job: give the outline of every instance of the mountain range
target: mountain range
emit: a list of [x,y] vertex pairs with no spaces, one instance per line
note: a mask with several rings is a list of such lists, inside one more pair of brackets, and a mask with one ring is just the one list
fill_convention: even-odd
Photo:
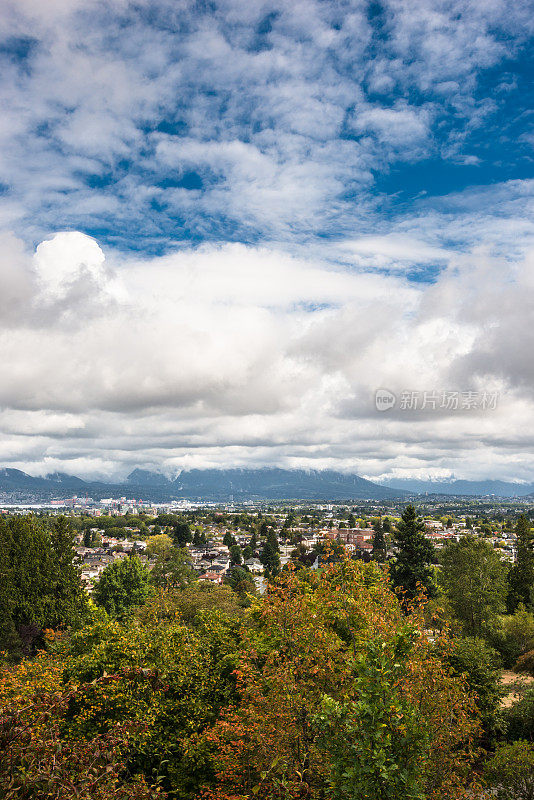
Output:
[[357,475],[327,470],[289,470],[277,468],[243,469],[195,469],[181,472],[176,478],[170,479],[161,473],[138,468],[134,469],[123,482],[88,481],[66,473],[58,472],[39,478],[16,469],[0,468],[0,502],[35,502],[87,495],[97,500],[107,497],[133,497],[151,502],[161,502],[178,499],[217,501],[272,500],[293,499],[297,500],[346,501],[361,499],[392,500],[420,494],[511,497],[534,497],[534,485],[491,480],[483,481],[429,481],[392,479],[387,485],[372,482]]
[[54,473],[43,478],[35,478],[17,469],[0,469],[0,502],[25,502],[67,498],[75,494],[82,496],[86,494],[96,499],[125,496],[140,498],[153,502],[160,502],[176,499],[202,499],[210,501],[245,500],[307,499],[312,500],[389,499],[401,498],[409,493],[404,490],[382,486],[355,475],[326,470],[322,471],[287,470],[275,468],[251,469],[213,469],[184,471],[173,480],[160,473],[137,468],[121,483],[109,483],[97,481],[86,481],[65,473]]
[[175,480],[171,481],[164,476],[138,469],[133,471],[127,478],[128,483],[133,485],[158,486],[182,497],[197,497],[221,499],[233,496],[234,500],[253,498],[268,499],[316,499],[320,500],[359,499],[378,499],[399,498],[409,493],[404,490],[381,486],[354,474],[345,474],[329,470],[289,470],[277,468],[265,468],[261,469],[212,469],[183,471]]

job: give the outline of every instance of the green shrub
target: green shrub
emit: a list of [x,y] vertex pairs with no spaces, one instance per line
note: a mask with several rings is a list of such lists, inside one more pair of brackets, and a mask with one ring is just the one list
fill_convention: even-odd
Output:
[[487,763],[485,771],[486,781],[492,789],[497,800],[534,800],[534,745],[525,741],[517,741],[510,744],[500,745],[492,759]]
[[530,650],[518,658],[514,669],[516,672],[525,674],[534,675],[534,650]]
[[456,639],[453,649],[447,656],[447,662],[452,668],[455,674],[465,677],[469,689],[475,692],[477,697],[476,702],[486,737],[492,738],[498,726],[498,718],[500,702],[503,695],[503,691],[500,680],[500,657],[498,653],[481,639],[476,637],[464,637]]
[[519,739],[525,739],[534,743],[534,690],[530,690],[519,700],[509,708],[504,710],[503,716],[506,726],[506,736],[509,741],[513,741]]
[[519,658],[534,647],[534,614],[527,612],[522,604],[513,615],[501,617],[497,628],[487,637],[492,646],[498,650],[502,657],[504,666],[511,669]]

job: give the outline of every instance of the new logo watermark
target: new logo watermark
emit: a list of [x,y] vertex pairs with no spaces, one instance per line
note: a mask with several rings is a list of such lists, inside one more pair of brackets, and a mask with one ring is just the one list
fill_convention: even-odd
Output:
[[499,397],[499,392],[481,391],[433,390],[424,391],[416,390],[405,390],[401,392],[399,398],[391,391],[383,387],[375,391],[375,406],[378,411],[384,412],[396,407],[399,410],[412,411],[416,410],[435,411],[439,410],[452,411],[491,411],[497,408]]
[[375,405],[378,411],[386,411],[394,407],[396,402],[396,395],[392,392],[386,389],[378,389],[375,394]]

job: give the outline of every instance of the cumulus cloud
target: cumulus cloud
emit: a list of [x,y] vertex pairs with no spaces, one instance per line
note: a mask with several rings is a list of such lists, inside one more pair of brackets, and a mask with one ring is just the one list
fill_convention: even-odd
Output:
[[355,130],[361,132],[369,132],[375,135],[380,142],[405,155],[407,150],[415,156],[417,149],[422,146],[429,133],[429,115],[427,109],[415,109],[404,106],[396,108],[388,108],[378,107],[362,109],[355,117],[353,124]]
[[2,233],[0,237],[0,326],[8,326],[17,322],[24,314],[33,296],[35,279],[31,266],[31,259],[22,242],[11,233]]
[[[0,25],[2,75],[0,137],[0,356],[5,378],[0,384],[0,462],[42,471],[64,467],[86,474],[122,474],[137,463],[168,468],[254,463],[338,467],[377,476],[391,473],[484,475],[490,470],[509,477],[531,477],[528,431],[532,389],[531,324],[532,185],[522,167],[531,156],[522,74],[533,19],[528,4],[388,0],[372,9],[361,0],[220,0],[206,5],[190,1],[5,0]],[[373,393],[381,386],[393,391],[447,389],[499,391],[500,404],[493,413],[376,413]]]
[[40,243],[36,250],[34,258],[35,271],[40,282],[43,294],[59,297],[65,295],[69,287],[82,277],[99,283],[104,281],[105,275],[103,267],[105,259],[104,254],[95,240],[79,232],[66,232],[57,234],[52,239]]
[[[138,462],[173,470],[185,467],[280,463],[288,466],[335,467],[378,475],[449,471],[464,475],[481,475],[489,462],[500,475],[526,479],[531,468],[531,445],[523,435],[532,411],[534,376],[526,363],[533,344],[528,320],[534,299],[531,261],[507,265],[480,252],[461,258],[453,256],[435,284],[413,284],[398,274],[338,268],[272,250],[235,245],[190,247],[153,259],[113,257],[113,276],[107,279],[103,252],[96,241],[75,232],[59,234],[37,247],[29,268],[38,278],[35,302],[46,301],[49,284],[57,294],[93,268],[104,302],[77,326],[65,326],[63,319],[73,295],[61,294],[64,315],[29,327],[22,323],[0,333],[0,357],[9,380],[0,384],[0,461],[38,471],[60,467],[86,474],[122,475]],[[499,405],[493,410],[375,411],[374,391],[385,386],[399,395],[406,390],[499,391]]]

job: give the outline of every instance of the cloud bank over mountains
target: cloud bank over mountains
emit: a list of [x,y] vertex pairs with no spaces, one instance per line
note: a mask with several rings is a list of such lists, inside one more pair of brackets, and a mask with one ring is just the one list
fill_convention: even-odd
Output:
[[[392,476],[533,479],[534,245],[530,63],[533,20],[529,3],[417,0],[413,2],[220,0],[211,4],[183,1],[5,0],[0,21],[1,98],[0,155],[0,464],[42,474],[58,469],[86,476],[122,477],[138,464],[174,472],[185,467],[271,465],[349,470],[372,478]],[[375,391],[381,387],[395,393],[449,391],[499,394],[496,408],[375,409]]]
[[[96,241],[79,232],[58,233],[23,259],[19,242],[7,240],[20,262],[7,291],[12,301],[2,313],[0,352],[5,379],[0,386],[0,462],[23,468],[35,463],[45,473],[67,464],[71,473],[116,475],[140,463],[168,468],[278,463],[285,466],[334,467],[371,475],[446,475],[452,472],[473,478],[494,466],[500,477],[527,479],[531,468],[532,438],[528,431],[532,413],[534,331],[530,323],[534,299],[533,260],[504,265],[483,252],[453,258],[434,283],[415,283],[400,275],[337,268],[270,250],[235,244],[207,245],[149,259],[113,256],[109,263]],[[500,393],[495,409],[407,409],[375,410],[374,392],[385,386],[400,397],[403,391],[447,390]]]

